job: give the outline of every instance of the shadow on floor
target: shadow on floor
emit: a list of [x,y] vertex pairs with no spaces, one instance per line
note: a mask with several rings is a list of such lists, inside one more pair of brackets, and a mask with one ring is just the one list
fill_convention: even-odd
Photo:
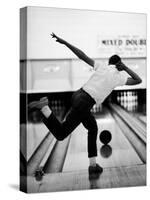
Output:
[[19,191],[19,185],[15,184],[9,184],[9,188],[10,187],[15,190]]

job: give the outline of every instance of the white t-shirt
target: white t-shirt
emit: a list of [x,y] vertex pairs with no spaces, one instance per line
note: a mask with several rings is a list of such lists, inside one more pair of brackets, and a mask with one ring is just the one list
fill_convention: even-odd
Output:
[[125,85],[125,84],[127,80],[127,73],[124,71],[118,71],[115,65],[102,66],[98,63],[95,62],[94,68],[95,72],[94,73],[86,83],[84,84],[83,89],[95,100],[97,104],[101,104],[104,100],[112,91],[115,87]]

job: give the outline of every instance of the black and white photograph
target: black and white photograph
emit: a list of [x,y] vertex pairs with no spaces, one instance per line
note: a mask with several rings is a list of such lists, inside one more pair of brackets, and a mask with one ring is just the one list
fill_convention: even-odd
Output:
[[129,187],[146,186],[147,150],[146,152],[147,136],[147,23],[147,14],[145,13],[74,9],[47,7],[29,6],[20,8],[20,59],[19,63],[20,67],[20,147],[19,151],[20,161],[20,190],[27,193],[35,193],[69,191]]

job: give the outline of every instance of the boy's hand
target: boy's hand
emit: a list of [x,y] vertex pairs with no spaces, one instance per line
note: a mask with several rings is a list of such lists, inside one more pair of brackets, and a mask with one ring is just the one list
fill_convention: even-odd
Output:
[[51,33],[52,38],[56,38],[56,42],[58,42],[62,44],[66,43],[65,42],[65,40],[64,40],[56,35],[57,34]]

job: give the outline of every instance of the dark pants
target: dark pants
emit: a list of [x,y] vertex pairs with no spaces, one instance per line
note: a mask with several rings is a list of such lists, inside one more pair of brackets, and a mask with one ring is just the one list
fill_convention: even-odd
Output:
[[75,129],[81,122],[88,131],[88,157],[98,156],[97,155],[97,147],[96,143],[97,137],[97,132],[98,130],[96,121],[94,117],[91,113],[90,111],[93,106],[95,103],[94,99],[89,95],[82,89],[80,89],[75,92],[72,96],[71,103],[71,107],[67,115],[65,120],[61,124],[56,118],[53,113],[47,118],[44,117],[43,121],[47,127],[52,133],[56,138],[58,140],[62,140],[66,138],[69,134],[71,134],[74,129]]

